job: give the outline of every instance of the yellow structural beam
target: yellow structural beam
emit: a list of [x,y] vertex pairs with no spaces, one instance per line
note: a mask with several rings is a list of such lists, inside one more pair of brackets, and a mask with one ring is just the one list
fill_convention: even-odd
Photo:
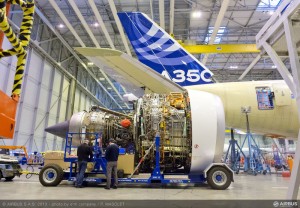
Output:
[[186,45],[183,43],[178,42],[191,54],[208,53],[258,53],[261,51],[256,48],[256,44],[224,44],[204,45]]

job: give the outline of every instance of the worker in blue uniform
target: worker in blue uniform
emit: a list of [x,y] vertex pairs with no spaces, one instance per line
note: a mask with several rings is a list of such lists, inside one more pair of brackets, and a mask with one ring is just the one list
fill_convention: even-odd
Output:
[[76,183],[75,187],[79,188],[83,188],[84,187],[83,184],[84,174],[86,170],[88,161],[93,158],[92,146],[91,148],[89,145],[88,146],[89,140],[84,140],[84,142],[79,146],[77,150],[78,162],[78,172],[77,176]]
[[112,186],[112,188],[117,189],[118,182],[117,169],[117,164],[119,153],[119,148],[118,146],[113,139],[109,139],[109,144],[107,148],[106,147],[105,157],[107,161],[107,183],[105,189],[109,190],[111,186],[111,180],[112,170],[114,173],[114,183]]

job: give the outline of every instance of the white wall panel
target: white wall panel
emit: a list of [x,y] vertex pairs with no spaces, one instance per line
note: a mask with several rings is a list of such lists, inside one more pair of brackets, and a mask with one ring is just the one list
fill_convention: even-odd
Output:
[[[5,84],[8,74],[9,70],[8,68],[9,64],[5,62],[8,60],[4,60],[4,58],[0,60],[0,76],[1,74],[0,79],[0,90],[4,91],[3,90],[7,87],[5,85],[7,84]],[[5,59],[7,59],[6,57]]]
[[70,81],[68,79],[64,78],[63,89],[63,93],[62,91],[63,97],[63,99],[67,100],[69,91]]
[[[51,115],[48,116],[48,111],[50,112],[51,107],[51,100],[55,97],[57,101],[58,96],[56,96],[60,93],[56,92],[53,94],[55,94],[52,98],[52,82],[53,72],[55,76],[55,70],[53,66],[46,61],[44,61],[44,67],[42,80],[40,92],[39,103],[36,122],[35,129],[35,133],[39,138],[39,142],[41,146],[42,151],[51,150],[52,148],[53,147],[48,145],[47,141],[49,138],[53,140],[54,136],[45,132],[44,130],[46,127],[54,125],[56,120],[56,116],[55,114]],[[57,103],[58,102],[53,102],[52,104],[54,104],[53,108],[57,109],[57,105],[53,103]],[[52,146],[52,141],[51,144]]]
[[10,72],[13,73],[14,73],[14,72],[10,66],[11,60],[13,58],[9,57],[5,57],[7,58],[2,58],[0,61],[0,88],[2,91],[6,89],[6,85],[8,84],[12,85],[13,83],[14,82],[8,83],[6,82],[8,82],[7,77],[8,77]]
[[21,132],[18,134],[18,144],[16,145],[26,145],[28,149],[29,139],[29,135]]
[[39,137],[43,137],[45,126],[45,122],[44,120],[46,116],[45,112],[38,110],[37,113],[35,128],[34,133],[34,137],[39,136]]
[[88,96],[86,99],[86,106],[85,110],[89,110],[91,106],[90,98]]
[[29,151],[36,151],[38,147],[33,147],[35,136],[34,132],[35,128],[36,120],[38,109],[38,98],[40,91],[39,92],[40,86],[40,81],[43,70],[43,59],[37,53],[30,49],[28,53],[27,64],[25,68],[25,72],[24,76],[22,89],[21,100],[19,107],[17,122],[18,121],[17,129],[16,127],[17,134],[15,134],[15,143],[18,145],[26,145]]
[[13,144],[13,140],[11,139],[5,139],[7,140],[2,140],[0,141],[0,145],[7,145],[12,146]]
[[74,112],[79,112],[83,110],[89,110],[92,105],[95,105],[95,102],[90,98],[83,92],[77,89],[76,90],[75,95],[74,108]]
[[37,115],[35,127],[35,139],[37,135],[39,137],[41,141],[40,140],[41,144],[43,141],[44,129],[46,128],[45,123],[46,123],[45,119],[49,120],[48,119],[47,114],[48,109],[47,109],[51,98],[50,91],[52,86],[50,86],[51,79],[52,75],[52,68],[53,68],[50,64],[45,61],[44,64],[43,74],[40,92]]
[[82,91],[80,94],[81,98],[80,107],[81,110],[86,110],[86,96]]
[[49,117],[48,122],[48,126],[51,126],[56,124],[56,117]]
[[62,150],[62,143],[63,139],[61,138],[57,138],[56,145],[54,148],[56,149],[54,150]]
[[55,70],[55,74],[53,88],[53,92],[55,92],[59,94],[60,90],[61,84],[62,73],[60,72],[61,71]]
[[[22,110],[22,113],[20,121],[19,132],[22,133],[27,133],[29,136],[31,133],[32,121],[33,120],[35,115],[33,114],[32,109],[32,108],[25,106],[24,106]],[[19,138],[18,137],[18,142],[20,142]],[[21,144],[23,143],[18,143]]]
[[44,87],[49,89],[53,86],[50,86],[51,76],[52,78],[53,65],[52,67],[49,63],[45,62],[44,65],[44,69],[42,81],[42,87]]
[[50,115],[48,115],[52,118],[56,118],[57,114],[58,104],[60,101],[60,96],[59,98],[61,83],[62,74],[57,69],[55,72],[53,87],[51,102],[50,109]]
[[49,101],[48,99],[50,91],[49,93],[49,90],[51,89],[48,89],[43,86],[42,86],[40,90],[39,104],[38,107],[40,110],[46,113],[47,109],[47,106]]
[[67,102],[63,100],[62,100],[59,113],[60,114],[59,117],[59,122],[62,122],[66,120],[66,114]]
[[59,114],[60,112],[59,118],[59,122],[62,122],[66,120],[66,113],[68,98],[69,88],[70,84],[69,80],[65,79],[64,80],[63,85],[62,98],[61,100]]
[[59,98],[59,94],[58,94],[54,92],[53,92],[51,100],[51,103],[49,116],[53,118],[56,118],[57,115],[58,103],[60,99]]
[[74,107],[74,113],[79,112],[80,111],[79,106],[80,108],[80,91],[76,88],[75,92]]
[[46,138],[46,142],[45,140],[46,144],[45,147],[45,151],[50,150],[52,150],[53,141],[55,136],[48,133],[47,132]]
[[36,99],[38,90],[38,86],[36,82],[35,84],[31,79],[27,79],[27,81],[26,88],[28,89],[24,91],[26,92],[21,95],[24,96],[24,103],[25,103],[30,106],[33,107],[34,107],[36,103]]
[[52,151],[53,151],[53,144],[52,146],[53,142],[53,138],[50,138],[50,139],[47,137],[45,148],[45,151],[49,151],[47,150]]
[[[28,75],[29,77],[34,79],[35,80],[39,80],[40,74],[41,71],[43,66],[42,61],[43,63],[42,57],[39,55],[34,51],[32,51],[31,55],[31,59],[29,63],[29,68]],[[28,65],[27,66],[28,68]]]
[[35,136],[34,139],[32,146],[33,146],[32,148],[32,152],[37,151],[37,152],[41,152],[42,150],[42,142],[43,144],[42,140],[42,136]]
[[[48,150],[53,150],[53,143],[55,136],[51,134],[47,133],[46,136],[46,141],[45,139],[46,144],[45,147],[45,151]],[[53,117],[49,117],[48,124],[48,126],[52,126],[56,124],[57,123],[56,121],[56,117],[52,118]]]
[[17,145],[26,145],[28,149],[28,147],[31,134],[31,132],[32,122],[29,121],[32,121],[34,115],[33,114],[30,109],[28,109],[25,107],[23,107],[22,112],[22,114],[20,122],[19,130],[17,140]]

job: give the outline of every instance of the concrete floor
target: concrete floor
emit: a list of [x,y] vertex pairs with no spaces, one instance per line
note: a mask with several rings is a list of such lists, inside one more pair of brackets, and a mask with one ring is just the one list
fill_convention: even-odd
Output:
[[[191,185],[171,186],[165,186],[165,187],[157,185],[150,187],[146,185],[127,185],[123,184],[116,190],[112,189],[110,190],[104,190],[104,184],[78,189],[74,188],[72,184],[65,181],[56,187],[43,187],[38,180],[38,176],[33,176],[29,179],[27,179],[23,176],[16,178],[11,182],[5,182],[4,178],[0,182],[0,199],[77,199],[102,200],[106,199],[113,200],[128,200],[132,199],[147,200],[145,199],[154,200],[158,199],[163,200],[174,199],[181,200],[185,199],[192,200],[216,199],[220,200],[224,199],[228,200],[233,199],[268,199],[279,200],[285,198],[289,181],[289,178],[284,178],[275,174],[269,175],[258,175],[256,176],[243,174],[235,175],[235,182],[226,190],[213,190],[205,184],[200,186],[195,187]],[[297,198],[300,199],[300,193]]]

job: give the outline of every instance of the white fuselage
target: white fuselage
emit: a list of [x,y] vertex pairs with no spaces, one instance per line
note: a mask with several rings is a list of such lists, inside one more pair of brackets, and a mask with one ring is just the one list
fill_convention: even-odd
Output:
[[[277,80],[275,81],[256,81],[244,82],[222,83],[202,85],[184,87],[189,90],[196,90],[209,92],[219,96],[223,102],[225,113],[226,128],[246,129],[246,123],[245,114],[241,112],[241,107],[251,106],[251,112],[249,115],[250,130],[253,132],[270,135],[289,137],[293,138],[297,138],[299,129],[298,112],[296,106],[296,101],[286,83],[282,80]],[[265,89],[270,91],[272,97],[268,100],[266,91],[259,95],[261,89]],[[274,107],[266,106],[269,104]]]

